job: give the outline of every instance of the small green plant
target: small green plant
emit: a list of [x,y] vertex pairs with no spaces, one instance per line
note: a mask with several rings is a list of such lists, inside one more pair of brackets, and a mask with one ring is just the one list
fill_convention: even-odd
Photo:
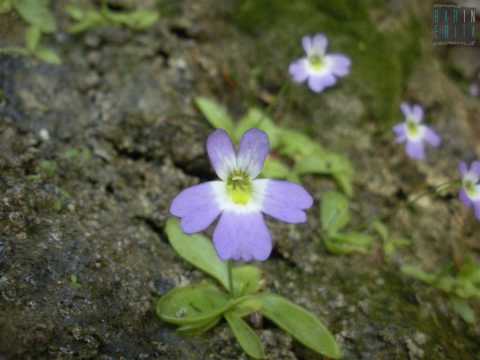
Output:
[[319,319],[313,314],[284,298],[276,294],[262,290],[264,282],[261,271],[252,265],[244,265],[232,267],[230,263],[220,261],[210,240],[202,235],[186,235],[181,229],[177,220],[169,219],[166,226],[166,231],[170,244],[181,257],[216,280],[173,289],[157,301],[156,313],[164,321],[178,326],[178,332],[185,335],[198,335],[207,331],[225,319],[233,334],[244,351],[254,359],[265,359],[263,346],[258,336],[245,319],[253,313],[258,313],[270,320],[305,346],[327,357],[337,359],[341,357],[341,352],[333,336]]
[[100,9],[92,7],[81,7],[71,4],[66,7],[66,11],[74,21],[74,24],[69,28],[69,32],[74,33],[81,33],[96,28],[112,26],[125,26],[134,30],[143,30],[153,25],[158,20],[159,16],[157,11],[145,9],[139,9],[127,12],[114,12],[109,9],[106,1],[103,1]]
[[389,230],[385,224],[377,220],[372,225],[372,227],[379,236],[382,242],[383,251],[385,255],[386,259],[390,259],[395,253],[397,249],[408,246],[411,244],[410,240],[402,237],[396,237],[391,235]]
[[9,52],[33,56],[43,61],[54,64],[60,64],[61,61],[57,54],[51,49],[43,46],[40,43],[43,34],[51,34],[55,32],[57,28],[56,21],[50,9],[50,0],[0,0],[0,13],[4,13],[10,11],[15,10],[20,16],[29,26],[25,33],[25,48],[6,48],[1,50],[4,52]]
[[349,201],[347,197],[339,192],[332,191],[323,194],[321,206],[321,221],[323,233],[324,243],[328,251],[335,254],[368,253],[373,243],[373,238],[369,235],[358,232],[345,232],[341,231],[349,224],[351,217],[349,206]]
[[[54,33],[57,29],[57,23],[51,8],[51,0],[0,0],[0,14],[12,11],[16,11],[20,16],[28,25],[28,27],[25,32],[25,47],[9,47],[0,50],[4,53],[11,53],[35,57],[45,62],[53,64],[61,64],[61,60],[55,51],[47,47],[41,46],[41,40],[44,35]],[[142,30],[151,26],[158,20],[158,13],[153,10],[147,10],[141,9],[128,12],[114,12],[110,10],[107,5],[107,1],[103,1],[100,9],[94,8],[82,8],[72,4],[66,5],[66,11],[75,22],[68,30],[72,33],[80,33],[94,28],[108,26],[125,26],[135,30]]]
[[[342,155],[328,151],[309,137],[295,130],[277,126],[269,116],[258,108],[252,108],[236,124],[224,107],[216,102],[206,98],[200,97],[196,99],[196,104],[207,120],[213,127],[225,129],[234,140],[238,141],[243,133],[250,128],[257,128],[267,132],[274,154],[267,159],[262,174],[267,177],[286,179],[297,182],[302,175],[317,174],[333,177],[342,190],[350,196],[354,193],[352,184],[354,171],[350,161]],[[288,165],[289,161],[293,166]]]
[[468,323],[476,323],[475,314],[469,303],[470,300],[476,300],[480,299],[480,266],[469,256],[458,271],[454,266],[450,265],[443,269],[435,273],[428,273],[416,266],[408,265],[404,265],[401,270],[405,274],[440,290],[446,294],[449,298],[452,309]]

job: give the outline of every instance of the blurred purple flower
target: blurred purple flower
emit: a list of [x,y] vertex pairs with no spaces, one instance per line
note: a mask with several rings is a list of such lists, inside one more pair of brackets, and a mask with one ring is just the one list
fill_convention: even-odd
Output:
[[212,181],[193,186],[182,191],[173,201],[170,208],[171,215],[181,218],[182,231],[189,234],[203,231],[220,216],[218,223],[214,231],[213,240],[217,253],[222,260],[230,259],[247,261],[256,260],[267,260],[272,249],[272,239],[263,217],[263,213],[288,223],[306,223],[305,210],[312,206],[314,200],[302,186],[290,182],[256,178],[262,170],[269,151],[269,141],[266,133],[258,129],[250,129],[243,135],[237,152],[228,135],[223,129],[218,129],[207,138],[207,151],[212,165],[221,181]]
[[470,85],[469,89],[469,93],[472,97],[476,97],[480,95],[480,88],[478,84],[474,83]]
[[480,161],[475,161],[470,165],[470,170],[465,162],[461,162],[459,166],[459,170],[461,174],[462,178],[462,187],[459,194],[460,200],[464,203],[467,208],[473,207],[474,209],[476,218],[480,221]]
[[289,72],[295,82],[300,83],[307,81],[311,90],[318,93],[323,91],[326,88],[332,86],[336,83],[338,77],[346,76],[350,71],[351,60],[343,54],[326,54],[326,50],[328,41],[324,34],[316,34],[314,37],[306,36],[302,38],[303,47],[307,55],[290,64],[289,68]]
[[422,122],[424,115],[424,109],[419,105],[415,105],[411,106],[406,103],[401,103],[401,110],[405,118],[405,122],[397,124],[393,129],[396,136],[396,143],[406,143],[406,152],[408,156],[414,159],[421,160],[425,158],[424,142],[426,142],[433,147],[437,147],[441,144],[441,139],[437,133],[427,126],[422,124]]

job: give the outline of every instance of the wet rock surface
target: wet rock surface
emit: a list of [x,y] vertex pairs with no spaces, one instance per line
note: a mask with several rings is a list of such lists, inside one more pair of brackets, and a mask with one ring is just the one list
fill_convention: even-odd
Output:
[[[251,104],[267,106],[287,79],[286,70],[295,50],[280,47],[287,35],[266,29],[260,39],[234,21],[237,2],[179,1],[172,13],[146,32],[138,33],[119,28],[96,30],[80,36],[68,35],[62,44],[63,66],[47,65],[28,58],[0,56],[0,314],[0,358],[13,359],[247,359],[224,324],[199,338],[183,338],[170,326],[155,318],[154,301],[173,287],[196,281],[203,276],[173,253],[163,230],[172,198],[183,188],[214,177],[205,155],[204,142],[211,129],[192,104],[195,96],[211,96],[226,104],[233,114],[242,114]],[[431,271],[457,254],[451,249],[475,246],[479,226],[457,201],[455,193],[429,198],[389,219],[388,215],[425,184],[433,187],[451,178],[460,159],[473,159],[478,149],[478,100],[468,95],[444,68],[440,54],[426,49],[406,78],[405,97],[424,104],[434,125],[445,138],[445,145],[423,165],[408,161],[392,140],[389,122],[373,118],[367,101],[348,81],[320,96],[294,86],[287,101],[275,107],[275,121],[305,131],[328,149],[348,154],[355,167],[354,223],[360,226],[379,216],[388,218],[391,230],[411,239],[413,245],[386,262],[378,243],[369,255],[335,256],[328,254],[322,244],[318,205],[312,209],[306,226],[270,224],[277,244],[272,258],[263,265],[268,287],[318,314],[337,337],[347,359],[474,359],[480,352],[478,326],[467,325],[449,309],[448,301],[440,292],[403,276],[398,269],[402,263],[420,263]],[[270,359],[321,359],[266,321],[259,331]],[[323,192],[335,187],[330,180],[307,175],[303,181],[319,204]],[[298,34],[292,30],[289,45],[298,47]]]

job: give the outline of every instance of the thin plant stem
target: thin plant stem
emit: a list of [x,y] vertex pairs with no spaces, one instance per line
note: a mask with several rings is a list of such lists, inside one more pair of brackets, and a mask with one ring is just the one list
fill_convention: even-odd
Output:
[[428,195],[433,192],[435,194],[443,190],[447,189],[451,186],[458,184],[458,180],[453,180],[440,184],[434,188],[432,189],[427,189],[421,192],[416,196],[410,200],[406,202],[406,206],[408,206],[412,205],[425,196]]
[[232,267],[232,261],[228,260],[227,262],[228,276],[228,281],[230,293],[233,296],[231,297],[235,297],[233,284]]
[[274,106],[279,103],[279,101],[284,95],[288,88],[290,83],[289,81],[285,81],[278,92],[278,93],[274,98],[267,108],[266,112],[269,113],[272,111]]

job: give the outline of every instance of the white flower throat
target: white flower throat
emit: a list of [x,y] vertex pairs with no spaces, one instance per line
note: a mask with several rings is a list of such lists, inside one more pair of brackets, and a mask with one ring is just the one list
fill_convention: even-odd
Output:
[[406,130],[408,138],[412,140],[417,140],[423,137],[423,127],[417,122],[413,120],[409,119],[407,119],[406,124]]

